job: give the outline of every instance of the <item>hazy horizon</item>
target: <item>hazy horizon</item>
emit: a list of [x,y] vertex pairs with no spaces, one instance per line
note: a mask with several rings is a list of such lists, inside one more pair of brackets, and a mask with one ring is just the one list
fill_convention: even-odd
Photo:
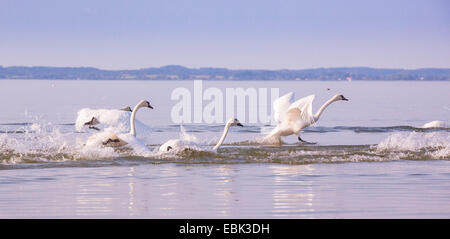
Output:
[[280,68],[270,69],[256,68],[252,69],[248,68],[232,68],[217,66],[209,66],[189,67],[184,65],[172,64],[157,66],[147,66],[136,68],[126,68],[108,69],[99,67],[91,66],[72,66],[66,65],[68,66],[43,65],[12,65],[8,66],[0,64],[0,66],[5,68],[10,67],[37,67],[60,68],[94,68],[99,70],[108,71],[117,71],[140,70],[152,68],[160,68],[172,66],[188,68],[189,69],[198,69],[207,68],[216,69],[239,70],[244,70],[259,71],[257,70],[266,71],[275,71],[290,70],[294,71],[298,70],[300,71],[305,70],[328,69],[353,68],[368,68],[376,70],[412,70],[431,69],[435,69],[439,70],[443,69],[446,70],[450,69],[450,67],[431,67],[409,68],[405,68],[383,67],[357,66],[346,66],[326,67],[300,68]]
[[234,71],[244,70],[255,71],[281,71],[285,70],[292,71],[315,70],[326,69],[331,69],[354,68],[354,69],[361,68],[366,68],[376,70],[413,70],[411,71],[418,70],[428,69],[443,70],[449,70],[450,67],[431,67],[409,68],[381,67],[359,66],[346,66],[322,67],[300,68],[283,68],[269,69],[257,68],[253,69],[247,68],[231,68],[219,66],[207,66],[189,67],[184,65],[172,64],[157,66],[145,66],[137,68],[126,68],[108,69],[99,67],[91,66],[70,66],[40,65],[11,65],[9,66],[0,64],[0,67],[6,68],[11,67],[29,67],[68,68],[92,68],[104,71],[129,71],[142,70],[154,68],[161,68],[174,66],[175,67],[181,67],[194,70],[199,69],[224,69]]
[[170,65],[179,65],[191,68],[203,67],[257,70],[303,69],[349,67],[363,67],[393,69],[450,68],[450,2],[443,0],[415,1],[357,1],[353,0],[339,1],[237,1],[215,2],[203,0],[193,1],[92,1],[54,1],[0,0],[0,27],[3,33],[0,39],[0,66],[16,66],[93,67],[106,70],[137,69]]

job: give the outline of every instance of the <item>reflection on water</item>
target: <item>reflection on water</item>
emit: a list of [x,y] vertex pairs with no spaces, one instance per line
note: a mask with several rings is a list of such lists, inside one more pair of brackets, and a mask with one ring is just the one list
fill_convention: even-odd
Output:
[[[107,181],[103,180],[96,180],[88,176],[83,176],[80,178],[72,178],[64,183],[69,187],[75,187],[74,197],[75,201],[75,215],[81,217],[90,216],[94,211],[97,215],[102,214],[110,214],[114,203],[113,194],[109,193],[113,190],[114,186],[113,184]],[[103,178],[109,178],[113,176],[113,172],[109,170],[103,170],[99,176]],[[59,194],[56,196],[60,198],[64,197],[63,192],[55,192]]]
[[216,203],[218,207],[217,214],[218,212],[218,216],[222,216],[226,217],[230,215],[232,207],[233,199],[236,189],[234,184],[235,180],[235,176],[231,170],[229,165],[222,165],[214,169],[216,177],[214,185],[216,189],[213,195],[216,200]]
[[47,169],[3,170],[0,176],[0,218],[7,218],[380,218],[450,218],[450,182],[450,161],[401,161],[403,162],[293,165],[265,164],[191,165],[167,164],[146,164],[128,167],[70,168]]
[[313,218],[314,209],[313,205],[314,197],[312,185],[312,181],[300,180],[296,180],[299,176],[312,174],[313,170],[308,164],[303,167],[284,167],[280,165],[274,165],[269,167],[271,168],[274,176],[273,179],[273,211],[272,209],[273,216],[285,218],[292,217],[299,217],[300,214],[303,217]]
[[135,171],[134,167],[130,167],[129,169],[129,173],[127,174],[129,182],[128,184],[129,186],[129,194],[128,192],[129,198],[128,208],[129,212],[129,216],[132,217],[136,215],[135,201],[134,194],[134,190],[135,184],[134,179],[135,181],[135,175],[134,171]]
[[[103,149],[87,150],[82,147],[92,132],[75,132],[74,127],[77,111],[83,108],[114,108],[134,103],[143,98],[150,98],[155,110],[139,112],[139,120],[150,126],[152,133],[137,135],[153,149],[170,139],[178,137],[179,127],[170,120],[171,109],[177,102],[170,100],[171,91],[178,87],[192,88],[193,81],[57,81],[57,87],[49,88],[46,80],[33,81],[7,80],[1,82],[0,102],[9,102],[0,106],[0,213],[0,218],[221,218],[280,218],[443,217],[450,218],[450,195],[449,128],[433,129],[421,129],[421,125],[434,120],[450,119],[450,112],[445,104],[436,106],[436,102],[448,102],[450,85],[446,82],[308,82],[239,81],[239,86],[245,89],[256,86],[266,88],[279,87],[281,95],[293,90],[298,97],[317,93],[313,108],[317,109],[320,104],[336,93],[343,93],[352,100],[328,108],[317,126],[304,129],[305,140],[318,143],[312,146],[300,146],[296,136],[285,137],[286,146],[281,147],[262,147],[238,142],[251,142],[271,130],[273,126],[249,124],[239,129],[232,129],[223,148],[217,154],[205,152],[179,157],[136,157],[128,151],[118,152]],[[223,124],[205,125],[185,125],[187,133],[193,133],[207,145],[217,141],[216,135],[223,130]],[[222,90],[236,87],[236,82],[220,81],[207,81],[204,87],[216,87]],[[45,96],[41,94],[30,94],[26,92],[45,92]],[[81,91],[87,97],[78,97]]]

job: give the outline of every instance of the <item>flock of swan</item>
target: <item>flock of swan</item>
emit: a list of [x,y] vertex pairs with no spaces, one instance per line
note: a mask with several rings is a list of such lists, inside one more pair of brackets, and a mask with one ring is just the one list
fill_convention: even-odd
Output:
[[[119,109],[90,109],[86,108],[79,111],[75,127],[79,130],[84,127],[98,131],[98,132],[89,137],[85,145],[97,147],[112,147],[117,148],[126,146],[130,146],[134,149],[148,150],[147,146],[136,138],[136,126],[141,129],[146,130],[147,126],[136,119],[137,111],[142,108],[153,109],[153,107],[147,100],[140,100],[132,110],[129,106]],[[290,92],[278,98],[273,104],[275,118],[278,124],[261,142],[282,142],[281,137],[287,136],[295,134],[301,142],[308,143],[300,137],[301,130],[317,122],[325,109],[332,103],[338,101],[348,101],[343,95],[339,94],[335,95],[321,106],[314,116],[312,110],[312,105],[315,95],[311,95],[294,101],[294,93]],[[180,138],[169,140],[160,146],[158,151],[163,152],[169,152],[187,149],[201,149],[202,147],[187,139]],[[233,126],[243,126],[238,119],[232,118],[226,122],[222,135],[219,140],[212,150],[217,150],[224,142],[229,130]],[[129,128],[129,133],[116,133],[110,127],[122,129]],[[129,125],[123,125],[124,119],[129,119]],[[96,126],[103,125],[103,131]]]
[[[137,111],[141,108],[154,109],[147,100],[140,100],[132,110],[129,106],[119,109],[90,109],[86,108],[79,111],[75,127],[79,131],[84,127],[98,131],[89,137],[85,145],[96,147],[110,147],[117,148],[126,146],[130,146],[136,151],[148,151],[149,149],[145,144],[136,138],[136,131],[149,131],[149,127],[136,119]],[[349,101],[343,95],[339,94],[333,96],[320,107],[314,115],[311,106],[316,95],[310,95],[294,101],[294,93],[290,92],[273,101],[274,117],[277,123],[276,127],[268,134],[257,143],[266,144],[279,144],[284,142],[280,138],[291,135],[296,135],[299,141],[303,143],[309,143],[301,138],[300,134],[303,129],[316,123],[329,105],[338,101]],[[194,142],[190,138],[182,137],[178,139],[170,139],[155,150],[165,153],[188,149],[201,150],[208,150]],[[233,126],[243,126],[238,119],[232,118],[226,122],[222,135],[212,150],[217,150],[224,142],[229,130]],[[419,128],[434,128],[447,127],[446,123],[442,121],[432,121]],[[96,126],[103,126],[103,131]],[[130,129],[128,133],[124,133],[126,129]]]

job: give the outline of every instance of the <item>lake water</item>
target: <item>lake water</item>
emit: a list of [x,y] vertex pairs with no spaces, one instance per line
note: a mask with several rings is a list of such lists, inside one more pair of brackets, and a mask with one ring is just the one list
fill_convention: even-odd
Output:
[[[275,126],[269,123],[249,122],[249,115],[239,119],[245,127],[232,127],[222,147],[218,151],[211,150],[222,134],[224,123],[183,124],[187,136],[203,149],[164,153],[156,152],[166,140],[180,138],[180,125],[174,122],[170,112],[179,100],[171,100],[171,94],[177,87],[183,87],[194,93],[194,81],[109,81],[59,80],[0,80],[0,208],[0,218],[450,218],[450,93],[450,82],[380,82],[222,81],[203,81],[203,90],[214,87],[225,93],[228,88],[278,88],[281,95],[294,90],[297,99],[314,93],[313,113],[334,94],[342,94],[350,100],[335,102],[329,106],[316,124],[303,130],[302,139],[316,144],[301,144],[294,135],[283,138],[284,145],[269,145],[257,143]],[[132,148],[114,150],[108,147],[86,147],[87,139],[99,133],[86,127],[76,128],[77,112],[84,108],[99,109],[118,109],[128,105],[132,107],[141,99],[147,99],[155,109],[140,109],[136,117],[141,123],[137,125],[137,139],[148,149],[143,153]],[[420,128],[425,124],[437,120],[447,123],[439,128]],[[127,132],[129,125],[125,119],[122,131]],[[270,110],[270,102],[258,106]],[[203,107],[211,101],[204,100]]]

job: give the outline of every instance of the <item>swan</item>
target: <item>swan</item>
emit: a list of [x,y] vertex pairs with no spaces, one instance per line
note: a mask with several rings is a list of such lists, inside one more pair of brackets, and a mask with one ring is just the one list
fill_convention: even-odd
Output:
[[300,131],[318,121],[324,110],[332,103],[340,100],[349,101],[343,95],[339,94],[332,97],[321,106],[314,116],[312,110],[312,103],[316,95],[311,95],[300,99],[292,103],[294,93],[290,92],[276,99],[273,104],[275,120],[279,122],[278,124],[264,139],[268,140],[273,139],[277,140],[277,142],[281,142],[281,136],[288,136],[293,134],[297,135],[299,141],[307,143],[303,140],[300,138]]
[[[99,131],[98,125],[102,125],[106,129],[114,131],[127,132],[130,130],[130,117],[132,112],[131,107],[127,106],[121,109],[96,109],[84,108],[78,111],[77,118],[75,123],[75,127],[77,131],[82,131],[83,127],[88,126],[89,129],[93,129]],[[148,131],[151,129],[149,127],[138,120],[135,120],[136,127],[141,131]]]
[[[183,128],[181,128],[182,133],[181,138],[182,139],[172,139],[161,145],[159,149],[160,152],[166,152],[171,150],[175,150],[178,151],[184,149],[196,149],[201,148],[196,144],[191,140],[192,139],[187,138]],[[243,126],[239,121],[238,119],[232,118],[227,121],[227,122],[224,128],[224,130],[221,137],[218,142],[213,148],[213,150],[217,150],[222,144],[224,141],[231,126],[238,126],[243,127]]]
[[120,147],[131,143],[138,146],[145,148],[145,145],[137,140],[136,136],[135,117],[138,110],[143,107],[153,109],[149,102],[145,100],[141,100],[134,108],[132,111],[130,119],[130,126],[131,124],[130,132],[128,133],[117,135],[114,133],[109,131],[105,131],[91,136],[87,141],[86,145],[88,146],[93,145],[97,145],[95,146],[101,145],[109,147]]

